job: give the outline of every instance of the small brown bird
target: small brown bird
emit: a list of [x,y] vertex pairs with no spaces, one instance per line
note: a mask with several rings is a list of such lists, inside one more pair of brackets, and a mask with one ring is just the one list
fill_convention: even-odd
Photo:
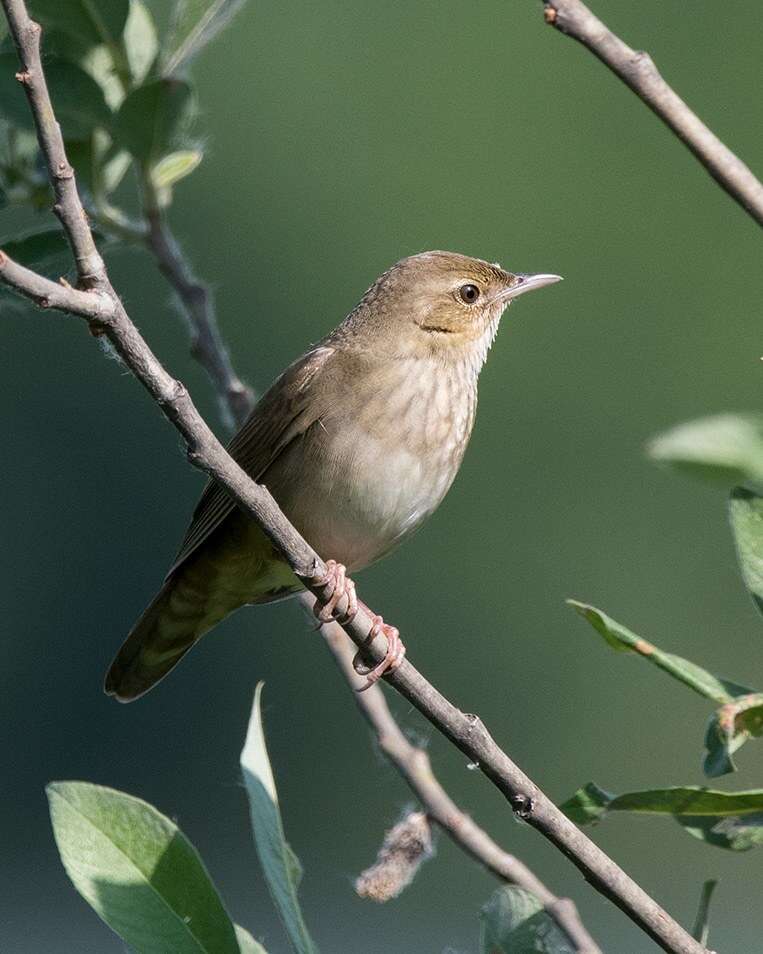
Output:
[[[264,395],[228,447],[230,454],[253,479],[266,485],[294,526],[321,555],[328,558],[335,593],[328,605],[315,607],[319,620],[329,619],[342,593],[354,601],[354,587],[344,573],[368,566],[392,550],[436,509],[456,476],[469,439],[476,411],[478,377],[506,306],[521,294],[561,280],[558,275],[510,273],[499,266],[455,253],[432,251],[404,258],[379,277],[340,325],[287,368]],[[106,676],[105,691],[123,701],[132,701],[153,687],[208,630],[240,606],[279,600],[302,589],[302,585],[259,528],[218,485],[210,482],[203,493],[179,553],[160,590],[131,631]],[[370,682],[400,662],[404,650],[395,630],[376,618],[391,643],[386,660],[370,674]]]

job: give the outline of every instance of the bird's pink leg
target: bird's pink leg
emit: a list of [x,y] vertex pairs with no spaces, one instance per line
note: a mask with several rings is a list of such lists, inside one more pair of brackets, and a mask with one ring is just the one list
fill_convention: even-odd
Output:
[[[358,605],[354,582],[346,575],[346,566],[333,560],[326,561],[327,575],[320,581],[320,585],[331,585],[331,591],[325,603],[317,599],[312,610],[319,622],[319,627],[331,621],[336,618],[340,625],[350,623],[357,613]],[[335,617],[336,607],[344,596],[347,596],[347,609],[341,616]]]
[[[377,636],[383,634],[387,640],[387,650],[383,659],[373,667],[367,667],[362,661],[360,652],[355,656],[354,664],[356,671],[361,675],[366,676],[366,684],[357,691],[363,691],[371,687],[387,672],[392,672],[400,666],[406,653],[406,649],[400,638],[399,630],[395,627],[385,623],[382,617],[374,613],[364,604],[357,599],[354,582],[347,576],[345,565],[333,560],[326,561],[327,574],[318,584],[324,586],[331,586],[326,602],[316,599],[313,610],[318,622],[318,628],[335,619],[341,626],[350,623],[356,616],[361,604],[373,621],[365,642],[370,645]],[[347,609],[339,616],[335,616],[336,609],[343,596],[347,596]]]
[[358,674],[366,676],[366,684],[359,689],[361,693],[372,686],[386,673],[395,671],[401,664],[406,654],[406,648],[402,642],[397,628],[384,622],[381,616],[371,613],[366,606],[362,604],[372,617],[373,624],[367,638],[366,642],[370,645],[377,636],[383,634],[387,640],[387,650],[383,659],[373,668],[367,668],[362,661],[360,652],[356,656],[353,664]]

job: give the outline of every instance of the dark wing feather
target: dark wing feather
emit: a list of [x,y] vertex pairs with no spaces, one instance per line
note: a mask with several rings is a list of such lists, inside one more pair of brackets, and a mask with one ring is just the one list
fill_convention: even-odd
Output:
[[[258,480],[291,441],[310,426],[319,412],[316,402],[309,402],[310,384],[334,353],[334,348],[320,346],[307,353],[287,368],[255,406],[250,415],[228,445],[228,451],[234,459],[254,480]],[[196,508],[190,525],[168,577],[194,552],[235,508],[236,504],[222,487],[210,480],[205,488]]]

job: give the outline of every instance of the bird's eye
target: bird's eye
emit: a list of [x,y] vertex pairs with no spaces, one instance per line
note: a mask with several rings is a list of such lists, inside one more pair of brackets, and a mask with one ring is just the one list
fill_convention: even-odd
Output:
[[459,288],[459,296],[464,303],[469,304],[473,304],[479,298],[480,292],[479,288],[476,285],[468,283],[463,285]]

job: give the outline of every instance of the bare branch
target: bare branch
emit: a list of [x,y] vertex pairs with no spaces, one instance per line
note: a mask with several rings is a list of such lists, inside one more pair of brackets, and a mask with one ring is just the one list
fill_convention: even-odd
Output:
[[0,250],[0,279],[19,293],[44,309],[52,308],[62,310],[94,322],[99,321],[113,312],[113,303],[109,298],[94,291],[81,291],[72,287],[62,279],[58,284],[16,262]]
[[[399,669],[387,676],[387,680],[468,757],[507,798],[516,816],[534,827],[573,861],[595,888],[613,901],[664,950],[676,954],[706,954],[706,949],[696,941],[552,803],[530,779],[501,750],[477,716],[460,712],[405,659]],[[87,283],[113,301],[111,313],[98,319],[95,327],[106,335],[127,366],[157,402],[187,443],[189,462],[211,475],[260,526],[308,589],[325,604],[332,593],[324,562],[289,523],[268,491],[251,480],[224,449],[196,409],[185,387],[166,372],[134,325],[114,293],[98,254],[88,256]],[[26,82],[43,155],[52,182],[61,172],[61,161],[68,167],[59,130],[42,74],[39,53],[40,29],[30,21],[23,0],[1,0],[27,76]],[[79,229],[88,226],[72,179],[70,188],[60,189],[59,213],[81,267],[84,263],[82,251],[94,246],[92,238],[83,241]],[[366,645],[373,620],[363,606],[345,632],[373,661],[380,662],[386,652],[386,639],[380,635]],[[337,615],[347,611],[346,597],[336,608]]]
[[97,249],[78,194],[74,172],[67,159],[60,128],[53,112],[40,57],[40,25],[30,20],[24,3],[10,2],[3,4],[22,68],[16,75],[17,80],[23,85],[35,118],[38,139],[47,164],[49,177],[56,199],[53,210],[62,223],[75,260],[79,283],[82,288],[93,287],[106,278],[105,265]]
[[[586,930],[572,901],[556,897],[521,860],[505,851],[452,800],[435,776],[427,753],[409,741],[398,725],[379,686],[374,686],[361,693],[354,692],[353,697],[361,713],[372,729],[381,750],[405,780],[431,819],[458,845],[469,855],[501,880],[524,888],[536,895],[549,913],[575,944],[579,954],[601,954],[600,949]],[[342,628],[335,622],[322,627],[323,635],[339,667],[351,688],[358,689],[365,681],[354,672],[353,651]]]
[[192,336],[191,353],[207,372],[220,399],[225,417],[231,422],[241,423],[253,406],[254,395],[235,372],[217,323],[210,289],[194,275],[166,221],[164,214],[157,201],[150,183],[146,181],[144,185],[144,207],[148,228],[146,241],[155,258],[159,268],[175,291],[182,305]]
[[544,14],[547,23],[584,45],[628,85],[678,137],[690,150],[722,188],[748,212],[759,225],[763,225],[763,185],[752,172],[699,118],[666,82],[647,53],[633,50],[618,37],[579,0],[544,0]]

